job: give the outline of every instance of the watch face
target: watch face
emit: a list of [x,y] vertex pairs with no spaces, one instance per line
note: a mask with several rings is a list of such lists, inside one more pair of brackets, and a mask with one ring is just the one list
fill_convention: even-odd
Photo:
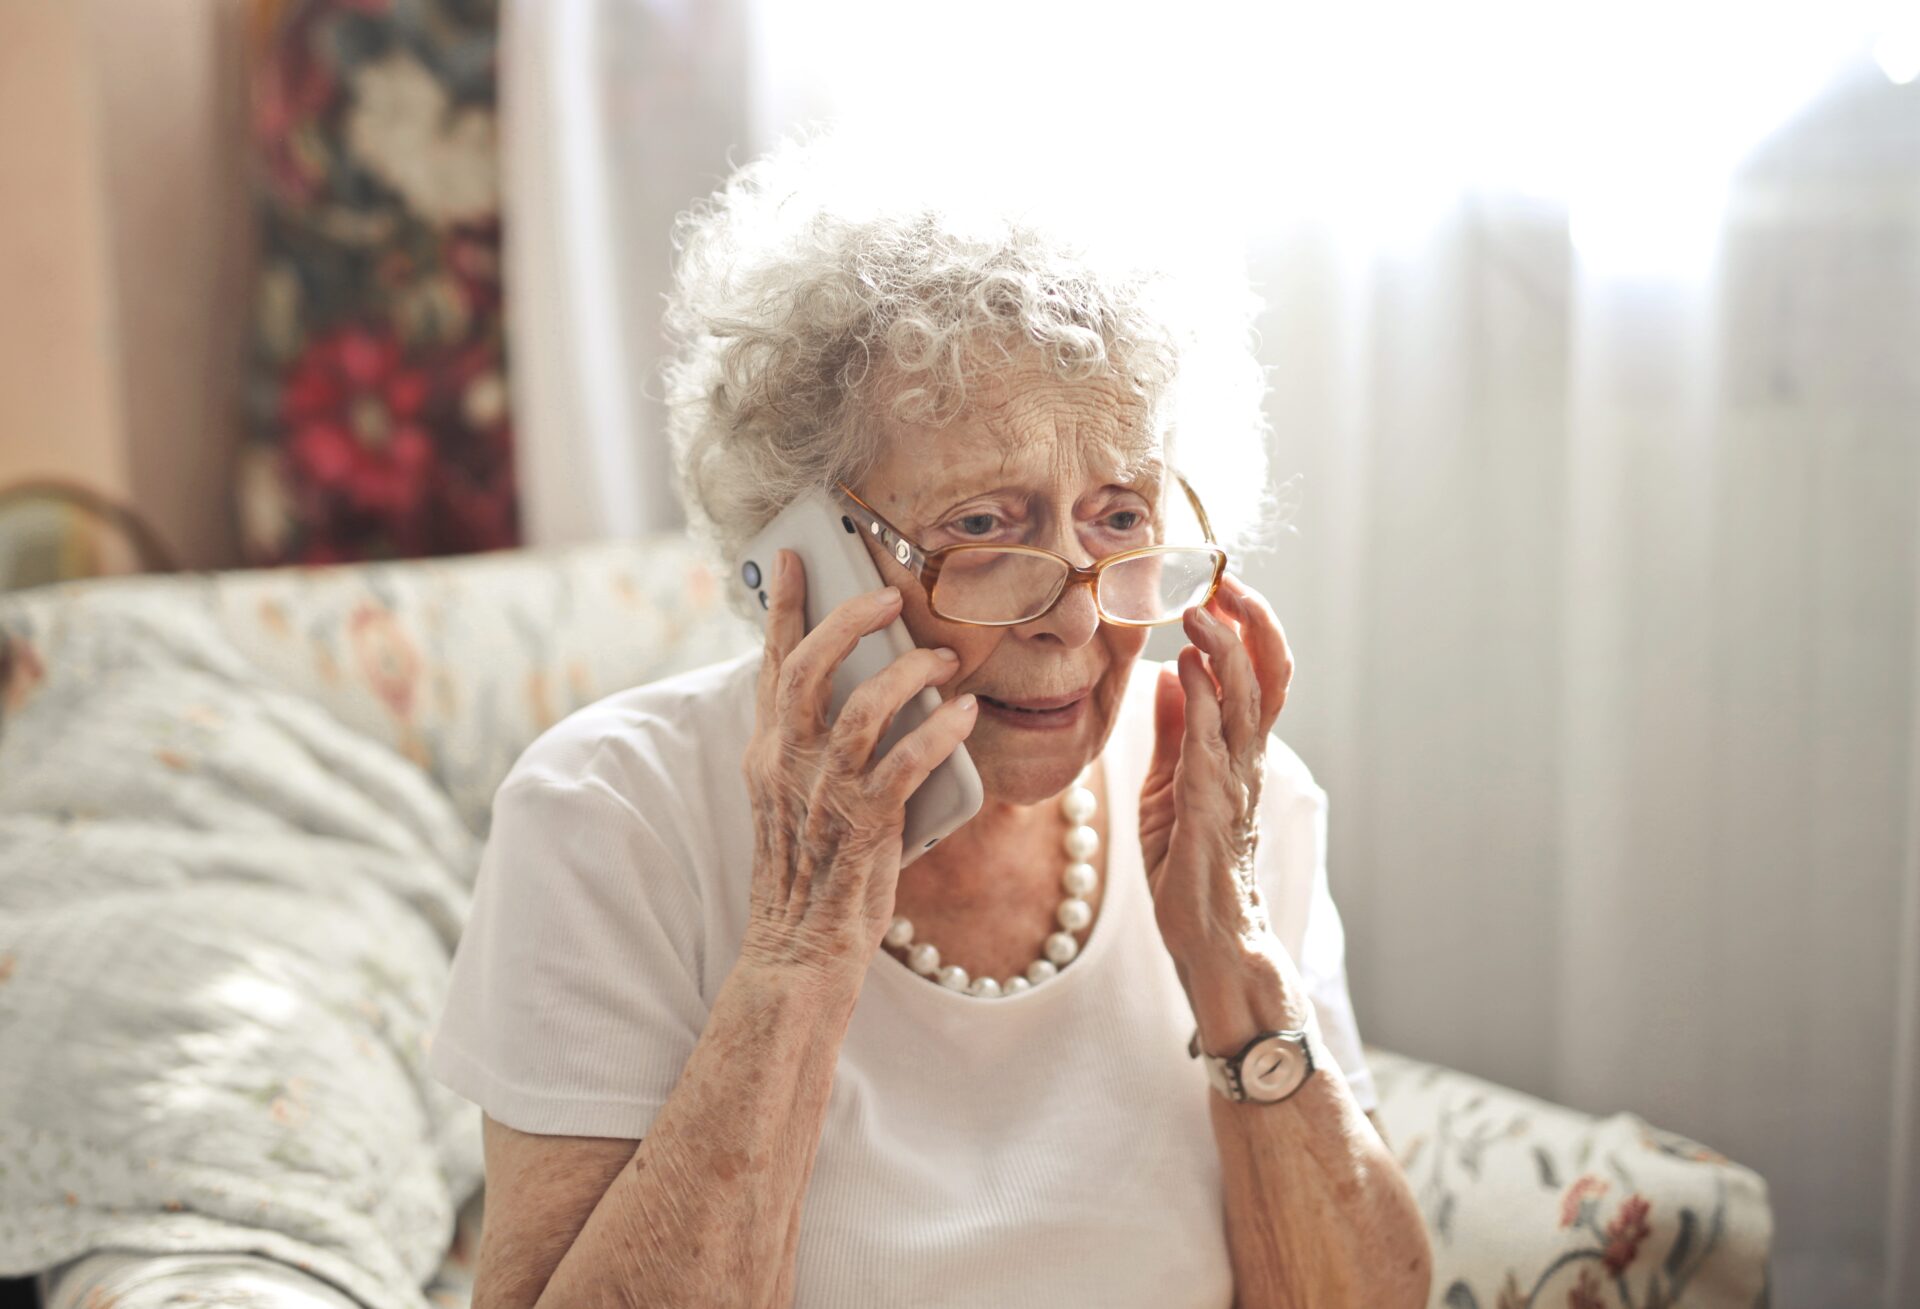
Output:
[[1243,1059],[1240,1070],[1242,1085],[1249,1099],[1272,1100],[1286,1095],[1299,1085],[1306,1071],[1305,1056],[1296,1044],[1282,1037],[1270,1037],[1256,1044]]

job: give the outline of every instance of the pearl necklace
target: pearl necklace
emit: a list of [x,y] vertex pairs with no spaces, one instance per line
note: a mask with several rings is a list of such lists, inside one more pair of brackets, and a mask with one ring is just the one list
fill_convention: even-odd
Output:
[[1060,883],[1066,894],[1057,907],[1056,918],[1061,930],[1053,931],[1044,942],[1042,955],[1027,966],[1024,975],[1011,976],[1004,984],[991,977],[970,978],[967,970],[956,964],[941,965],[938,948],[927,942],[914,943],[914,926],[906,917],[896,916],[883,937],[887,945],[907,951],[907,964],[917,973],[938,981],[942,986],[984,999],[1019,994],[1052,978],[1079,953],[1080,945],[1073,933],[1089,926],[1093,913],[1089,899],[1100,878],[1091,861],[1100,844],[1096,829],[1089,824],[1097,809],[1097,797],[1087,784],[1093,767],[1090,763],[1061,796],[1061,810],[1070,825],[1062,843],[1068,861]]

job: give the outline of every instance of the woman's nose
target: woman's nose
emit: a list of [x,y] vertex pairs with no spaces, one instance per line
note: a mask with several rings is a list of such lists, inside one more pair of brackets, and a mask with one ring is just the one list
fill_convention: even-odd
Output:
[[1084,580],[1068,585],[1050,610],[1038,618],[1015,629],[1024,636],[1049,637],[1070,648],[1075,648],[1092,640],[1099,627],[1100,619],[1094,593],[1094,581]]

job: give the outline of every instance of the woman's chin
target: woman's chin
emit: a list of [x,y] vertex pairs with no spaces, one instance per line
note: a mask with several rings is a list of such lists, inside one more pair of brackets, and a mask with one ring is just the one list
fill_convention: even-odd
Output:
[[1061,722],[1042,717],[1030,720],[1015,716],[1015,711],[987,712],[985,704],[965,745],[981,779],[985,797],[1006,804],[1035,804],[1060,795],[1101,752],[1111,736],[1125,692],[1126,677],[1115,679],[1109,674],[1099,678],[1095,690],[1080,701],[1075,712]]
[[970,741],[969,753],[980,776],[986,799],[1012,804],[1034,804],[1058,795],[1071,784],[1091,757],[1076,740],[1048,747],[1033,745],[1022,748],[1020,743],[976,749]]

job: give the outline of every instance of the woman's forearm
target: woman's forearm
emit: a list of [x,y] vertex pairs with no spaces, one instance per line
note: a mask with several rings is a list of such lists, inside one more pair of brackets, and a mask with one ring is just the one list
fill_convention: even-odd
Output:
[[537,1309],[627,1309],[668,1304],[760,1308],[791,1303],[800,1206],[813,1165],[839,1054],[860,988],[853,979],[834,982],[742,959],[723,985],[676,1088],[563,1257],[539,1299]]
[[1320,1039],[1307,1001],[1288,987],[1289,969],[1272,954],[1283,945],[1243,939],[1188,955],[1205,965],[1181,968],[1206,1050],[1217,1054],[1238,1048],[1260,1031],[1310,1028],[1316,1070],[1294,1094],[1277,1103],[1231,1102],[1209,1088],[1210,1114],[1222,1162],[1227,1231],[1236,1287],[1236,1309],[1421,1309],[1429,1302],[1431,1251],[1418,1204],[1395,1158],[1369,1122]]

